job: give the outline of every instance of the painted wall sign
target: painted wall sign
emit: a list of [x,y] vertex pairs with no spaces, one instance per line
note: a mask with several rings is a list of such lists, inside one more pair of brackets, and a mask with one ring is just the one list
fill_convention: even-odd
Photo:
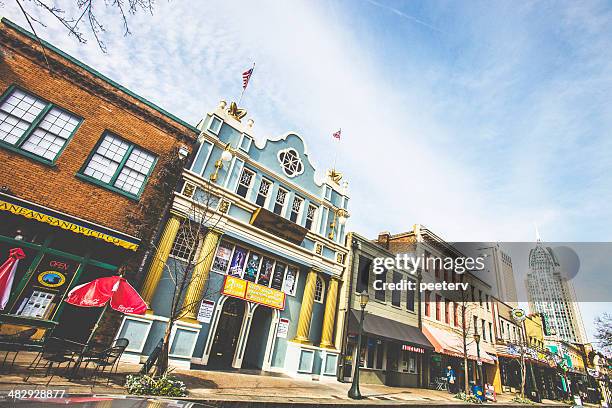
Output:
[[13,214],[18,215],[64,229],[75,233],[93,237],[123,248],[134,251],[138,250],[138,244],[89,228],[70,221],[61,219],[38,211],[4,201],[0,199],[0,211],[7,211]]
[[210,323],[211,321],[215,306],[215,302],[210,300],[204,299],[201,303],[197,316],[197,320],[203,323]]
[[402,344],[402,350],[418,353],[424,354],[425,352],[426,351],[422,348],[410,345],[408,345],[404,344],[403,346]]
[[287,338],[289,326],[289,319],[284,318],[281,318],[280,320],[279,318],[279,322],[277,330],[277,337],[280,338]]
[[264,305],[273,308],[283,310],[285,305],[285,293],[281,291],[257,284],[233,276],[227,275],[221,293],[225,295],[243,299],[252,302]]

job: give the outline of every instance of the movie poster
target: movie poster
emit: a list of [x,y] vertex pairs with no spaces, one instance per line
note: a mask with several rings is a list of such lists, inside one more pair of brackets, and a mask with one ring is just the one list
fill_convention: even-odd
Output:
[[232,276],[242,277],[243,272],[247,253],[246,249],[240,247],[236,247],[233,256],[230,266],[228,274]]

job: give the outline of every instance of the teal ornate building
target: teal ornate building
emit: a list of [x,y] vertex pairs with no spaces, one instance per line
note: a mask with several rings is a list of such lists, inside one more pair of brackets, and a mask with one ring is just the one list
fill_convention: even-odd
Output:
[[[337,329],[337,301],[342,285],[347,250],[344,246],[348,199],[346,184],[337,172],[317,173],[303,139],[292,131],[274,139],[258,140],[253,136],[253,121],[244,119],[246,112],[233,103],[228,106],[223,100],[215,111],[207,115],[198,125],[200,132],[198,150],[190,167],[185,169],[141,292],[151,309],[144,317],[126,316],[117,335],[131,339],[127,358],[138,362],[151,352],[162,337],[167,324],[174,284],[168,273],[175,268],[194,263],[192,279],[184,295],[183,305],[187,305],[188,313],[176,323],[171,336],[170,351],[171,365],[198,368],[248,368],[335,379],[339,353],[340,334]],[[198,218],[204,230],[195,255],[186,250],[190,246],[181,230]],[[195,207],[206,217],[193,216]]]

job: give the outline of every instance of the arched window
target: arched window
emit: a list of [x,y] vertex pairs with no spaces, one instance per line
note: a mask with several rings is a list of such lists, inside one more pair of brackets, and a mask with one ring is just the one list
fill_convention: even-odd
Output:
[[323,303],[325,285],[323,280],[321,277],[317,277],[315,288],[314,301],[319,303]]

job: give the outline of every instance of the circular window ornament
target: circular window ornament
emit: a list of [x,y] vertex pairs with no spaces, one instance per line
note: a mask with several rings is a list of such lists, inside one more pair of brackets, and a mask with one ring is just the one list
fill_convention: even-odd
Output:
[[303,173],[304,169],[303,163],[297,151],[293,148],[287,148],[279,151],[277,156],[284,173],[289,177],[294,177]]
[[59,272],[55,271],[46,271],[38,274],[38,282],[45,287],[49,287],[53,288],[61,286],[65,283],[66,279],[65,275]]
[[516,308],[511,310],[511,315],[514,321],[521,322],[527,318],[525,311],[522,309]]

